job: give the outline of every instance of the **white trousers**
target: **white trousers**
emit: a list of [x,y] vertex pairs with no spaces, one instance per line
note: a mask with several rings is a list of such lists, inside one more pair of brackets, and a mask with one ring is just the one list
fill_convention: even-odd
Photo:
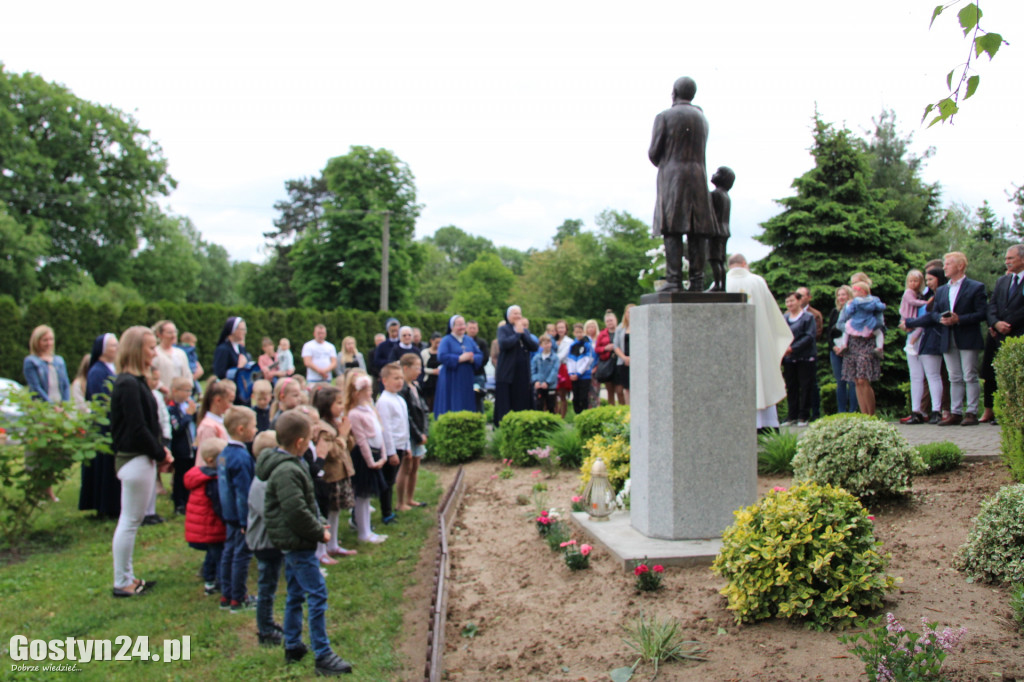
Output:
[[118,471],[117,476],[121,483],[121,511],[112,541],[113,569],[113,583],[115,588],[126,589],[131,587],[135,579],[132,562],[136,533],[144,518],[147,506],[155,489],[156,475],[156,461],[145,455],[139,455],[130,460]]
[[[980,351],[976,350],[963,350],[957,348],[950,332],[950,350],[943,354],[950,383],[950,411],[954,414],[961,415],[968,413],[977,415],[980,395],[980,385],[978,372]],[[966,394],[966,409],[964,407]]]

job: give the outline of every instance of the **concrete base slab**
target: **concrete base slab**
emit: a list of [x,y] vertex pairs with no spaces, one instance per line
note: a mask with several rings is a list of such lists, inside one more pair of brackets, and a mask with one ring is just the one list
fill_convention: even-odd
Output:
[[605,521],[592,521],[585,511],[571,513],[571,520],[590,538],[591,543],[606,551],[622,564],[623,570],[631,572],[635,565],[646,557],[650,563],[672,566],[710,565],[720,551],[722,543],[720,538],[701,540],[666,540],[646,536],[631,526],[629,511],[616,511]]

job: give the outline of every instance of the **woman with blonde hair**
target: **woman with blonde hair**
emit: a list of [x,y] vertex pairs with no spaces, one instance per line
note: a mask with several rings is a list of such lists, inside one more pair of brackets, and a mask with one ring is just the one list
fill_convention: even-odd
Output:
[[113,538],[113,597],[131,597],[141,594],[155,585],[154,581],[146,581],[135,577],[132,561],[136,533],[144,518],[147,506],[155,490],[157,466],[168,471],[174,459],[163,443],[156,402],[145,378],[156,356],[157,340],[151,329],[137,325],[125,331],[120,340],[116,360],[117,374],[111,395],[109,416],[117,476],[121,483],[121,511]]
[[[23,371],[27,386],[36,398],[54,405],[59,410],[62,403],[71,400],[70,383],[65,362],[61,356],[55,354],[55,336],[52,328],[46,325],[39,325],[31,332],[29,344],[30,354],[24,358]],[[46,490],[51,501],[59,501],[51,487]]]
[[[600,406],[600,385],[596,377],[592,373],[587,401],[588,410]],[[596,348],[597,341],[599,334],[599,327],[596,319],[589,319],[584,322],[584,334],[590,341],[592,348]]]
[[616,367],[615,383],[620,394],[620,404],[629,405],[630,335],[630,313],[635,304],[630,303],[625,306],[621,323],[615,331],[614,342],[614,351],[618,359]]
[[828,331],[829,345],[829,356],[832,370],[836,385],[837,412],[841,413],[852,412],[857,412],[859,408],[857,398],[855,383],[842,380],[843,356],[839,351],[839,340],[843,334],[843,329],[838,326],[838,320],[848,302],[853,299],[853,291],[850,285],[842,285],[835,290],[835,308],[830,312],[826,327]]
[[345,374],[352,369],[360,369],[365,372],[366,370],[366,364],[363,354],[357,350],[355,337],[347,336],[342,339],[341,350],[338,355],[337,370],[341,376]]
[[[925,382],[925,369],[918,348],[924,329],[916,328],[909,331],[904,349],[908,365],[911,388],[911,414],[899,421],[905,424],[923,424],[928,422],[930,411],[921,408]],[[899,310],[902,325],[908,319],[915,319],[920,313],[922,308],[927,302],[922,293],[925,288],[925,276],[920,270],[912,269],[907,273],[906,284]]]

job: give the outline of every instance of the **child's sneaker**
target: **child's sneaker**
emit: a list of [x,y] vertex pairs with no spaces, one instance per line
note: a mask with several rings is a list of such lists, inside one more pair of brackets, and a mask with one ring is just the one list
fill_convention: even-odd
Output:
[[281,645],[283,641],[283,637],[281,633],[276,630],[272,630],[267,633],[258,634],[258,641],[261,646],[269,647],[273,647]]
[[316,674],[319,676],[335,676],[352,672],[352,665],[332,652],[330,652],[316,658]]
[[214,582],[205,582],[204,585],[204,593],[208,596],[217,593],[219,590],[219,586]]
[[257,603],[257,599],[255,596],[249,595],[241,602],[232,600],[230,606],[230,613],[239,613],[256,608]]
[[229,610],[231,603],[228,599],[222,597],[220,601],[220,610]]
[[284,652],[286,665],[299,662],[306,654],[308,650],[304,643],[300,643],[298,647],[291,649],[286,648]]

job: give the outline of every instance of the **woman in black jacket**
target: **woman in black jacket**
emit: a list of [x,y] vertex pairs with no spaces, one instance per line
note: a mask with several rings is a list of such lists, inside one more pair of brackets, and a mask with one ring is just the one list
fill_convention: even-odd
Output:
[[816,354],[816,323],[810,313],[803,310],[803,301],[801,295],[795,292],[788,295],[785,302],[788,311],[784,316],[793,334],[793,341],[783,357],[783,370],[787,392],[787,404],[788,408],[786,425],[806,426],[809,418],[811,392],[813,388]]
[[520,307],[513,305],[508,308],[505,317],[505,324],[498,328],[497,336],[500,352],[495,378],[495,395],[494,426],[499,426],[503,417],[510,411],[530,410],[532,406],[530,359],[530,353],[539,349],[537,342],[525,327]]
[[156,338],[148,327],[136,326],[125,331],[120,340],[116,363],[119,373],[114,382],[111,395],[109,416],[117,476],[121,482],[121,511],[113,538],[114,597],[130,597],[143,593],[156,583],[135,578],[132,561],[136,533],[143,520],[147,507],[155,492],[157,464],[161,463],[161,470],[168,470],[174,461],[168,449],[163,446],[156,402],[145,378],[156,354]]

